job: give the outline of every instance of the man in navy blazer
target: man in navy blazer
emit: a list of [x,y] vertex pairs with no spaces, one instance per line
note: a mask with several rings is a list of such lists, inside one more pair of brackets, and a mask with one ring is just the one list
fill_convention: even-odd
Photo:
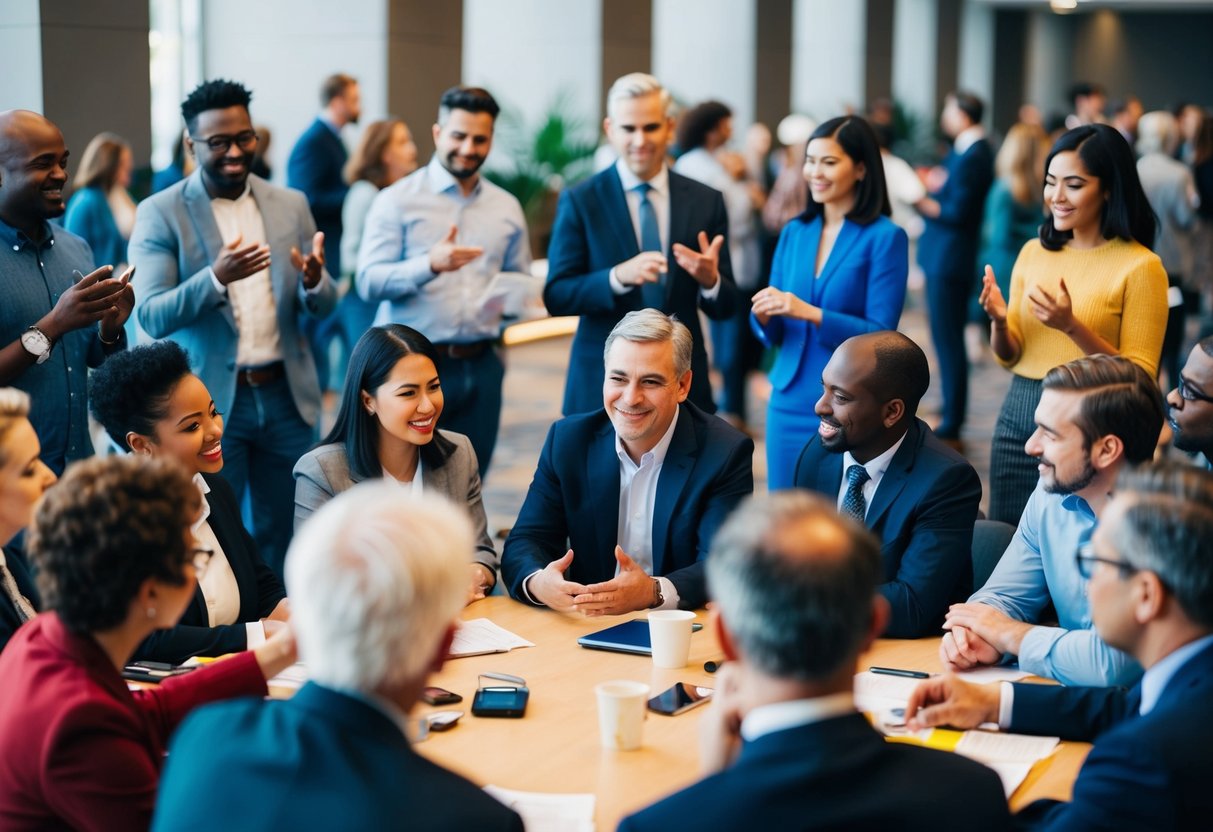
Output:
[[1048,830],[1137,829],[1207,829],[1213,816],[1213,730],[1207,714],[1213,691],[1213,561],[1207,554],[1213,536],[1213,474],[1171,462],[1124,471],[1089,543],[1076,553],[1080,570],[1087,576],[1093,623],[1106,643],[1130,653],[1146,670],[1133,689],[998,683],[978,687],[949,674],[921,684],[906,706],[912,728],[946,724],[964,728],[990,721],[1017,733],[1057,735],[1064,739],[1095,742],[1075,782],[1071,802],[1037,801],[1018,814],[1023,826]]
[[[292,624],[311,680],[288,701],[236,700],[197,710],[173,736],[152,826],[156,830],[379,829],[403,828],[523,832],[521,818],[470,782],[417,754],[409,744],[416,734],[406,718],[431,674],[443,665],[466,599],[466,559],[475,542],[465,510],[431,492],[402,501],[398,485],[379,480],[358,485],[323,506],[308,522],[308,533],[295,539],[287,563],[287,580],[292,589]],[[199,783],[224,783],[220,800],[199,800]]]
[[985,105],[976,95],[955,91],[946,97],[940,126],[954,143],[934,179],[943,181],[915,205],[926,221],[918,246],[918,261],[925,274],[930,328],[940,370],[943,408],[936,434],[943,439],[958,441],[967,409],[968,363],[963,335],[979,270],[977,262],[985,199],[993,181],[993,152],[980,126]]
[[949,604],[967,599],[972,585],[971,541],[981,495],[980,477],[966,460],[935,437],[925,423],[915,417],[916,408],[930,381],[927,359],[920,347],[903,334],[890,331],[853,336],[839,346],[821,374],[824,391],[815,408],[821,420],[818,433],[803,449],[796,467],[795,486],[821,493],[870,529],[880,540],[884,574],[879,590],[893,610],[885,637],[916,638],[938,633]]
[[278,572],[293,530],[293,465],[313,442],[321,399],[313,353],[300,329],[301,317],[323,317],[335,307],[336,290],[325,267],[323,234],[317,232],[303,194],[269,184],[248,171],[257,141],[248,108],[251,93],[238,83],[216,80],[199,85],[181,106],[187,129],[186,146],[197,158],[198,170],[186,179],[140,203],[128,254],[137,271],[137,321],[152,338],[172,338],[188,351],[191,364],[226,417],[223,474],[241,500],[250,492],[254,534],[265,561]]
[[669,171],[666,162],[667,149],[674,136],[673,120],[668,116],[669,94],[653,76],[636,72],[617,79],[608,93],[604,131],[620,158],[615,165],[561,195],[549,247],[549,269],[543,302],[552,315],[579,315],[581,319],[572,345],[562,411],[565,416],[598,409],[602,348],[610,329],[628,312],[650,307],[674,314],[690,329],[694,344],[691,402],[705,412],[715,412],[698,314],[699,308],[713,320],[728,320],[738,302],[727,246],[728,220],[721,193],[707,186]]
[[876,541],[851,518],[837,515],[832,502],[799,490],[786,490],[747,500],[724,525],[713,544],[706,571],[715,604],[713,622],[728,662],[718,670],[713,700],[700,722],[703,780],[623,820],[619,832],[665,832],[672,829],[719,830],[935,830],[941,827],[988,832],[1007,828],[1009,819],[1003,789],[994,771],[959,755],[907,744],[888,743],[854,707],[853,676],[858,658],[883,631],[889,605],[876,591],[882,570]]
[[731,426],[686,401],[691,385],[691,335],[686,325],[651,308],[628,313],[606,338],[604,410],[564,418],[550,428],[529,492],[503,549],[502,576],[513,598],[563,611],[575,609],[590,615],[617,614],[648,608],[698,608],[706,603],[703,568],[708,549],[718,527],[740,499],[752,492],[752,441]]

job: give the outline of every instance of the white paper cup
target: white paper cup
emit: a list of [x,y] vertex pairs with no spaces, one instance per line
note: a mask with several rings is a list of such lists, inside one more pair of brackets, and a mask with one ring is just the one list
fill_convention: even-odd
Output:
[[601,745],[606,749],[627,751],[639,749],[641,745],[646,703],[649,695],[649,686],[640,682],[620,680],[600,683],[595,688],[597,698]]
[[695,618],[694,611],[678,610],[663,610],[649,613],[648,618],[653,662],[656,667],[675,669],[685,667],[688,662],[692,624]]

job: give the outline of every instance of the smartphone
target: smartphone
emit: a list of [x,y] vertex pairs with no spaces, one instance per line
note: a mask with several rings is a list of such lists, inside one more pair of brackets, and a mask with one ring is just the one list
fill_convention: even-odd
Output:
[[482,687],[477,689],[471,707],[472,715],[483,717],[502,717],[519,718],[524,715],[529,696],[529,689],[522,687]]
[[672,716],[682,713],[708,701],[714,692],[712,688],[696,686],[683,682],[678,683],[654,697],[648,700],[648,708],[659,714]]
[[430,705],[444,705],[457,703],[463,701],[463,697],[458,694],[436,686],[429,686],[423,689],[421,697],[422,701]]

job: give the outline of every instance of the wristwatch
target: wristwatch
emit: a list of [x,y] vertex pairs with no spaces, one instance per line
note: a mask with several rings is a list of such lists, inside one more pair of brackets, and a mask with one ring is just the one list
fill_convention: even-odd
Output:
[[36,357],[36,363],[41,364],[49,359],[53,345],[51,339],[35,325],[28,328],[20,337],[22,346],[27,352]]
[[650,608],[651,609],[655,609],[664,605],[665,601],[660,582],[657,578],[653,578],[653,587],[654,601]]

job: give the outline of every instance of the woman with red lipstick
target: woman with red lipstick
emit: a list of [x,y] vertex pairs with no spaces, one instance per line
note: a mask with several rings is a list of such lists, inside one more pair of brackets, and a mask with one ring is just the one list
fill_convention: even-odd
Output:
[[769,375],[772,386],[766,422],[768,488],[774,490],[791,487],[799,454],[820,427],[813,405],[821,395],[821,373],[838,345],[854,335],[897,328],[904,302],[908,269],[908,237],[889,218],[891,211],[878,142],[872,128],[862,118],[845,116],[826,121],[813,132],[807,145],[803,174],[809,186],[810,201],[804,213],[784,226],[772,263],[770,286],[754,294],[751,325],[762,344],[779,350]]
[[470,570],[469,602],[483,598],[495,586],[499,557],[488,535],[476,455],[466,435],[436,429],[443,407],[443,396],[437,370],[437,351],[423,334],[399,323],[370,328],[358,341],[351,356],[341,404],[334,427],[321,443],[299,460],[293,472],[296,480],[296,530],[325,502],[360,481],[380,477],[393,479],[412,495],[431,489],[466,507],[478,535]]
[[1035,429],[1034,414],[1041,397],[1041,380],[1051,368],[1088,354],[1124,355],[1155,377],[1168,317],[1167,276],[1159,259],[1151,250],[1156,234],[1156,219],[1140,183],[1132,150],[1116,128],[1096,123],[1072,129],[1057,139],[1046,160],[1043,199],[1048,214],[1037,239],[1025,243],[1012,269],[1009,300],[1000,291],[993,269],[987,264],[979,301],[992,321],[991,346],[996,358],[1014,374],[996,424],[991,451],[990,519],[1017,524],[1038,479],[1037,460],[1025,453],[1024,445]]
[[202,514],[192,527],[201,547],[211,551],[210,562],[177,626],[154,633],[137,649],[135,658],[178,663],[193,655],[212,656],[254,648],[289,618],[289,606],[281,581],[259,557],[256,545],[244,527],[235,493],[219,473],[223,467],[222,446],[223,420],[203,382],[190,371],[187,354],[173,341],[161,341],[115,354],[89,378],[89,403],[93,414],[119,448],[137,454],[175,460],[192,478],[201,495]]

